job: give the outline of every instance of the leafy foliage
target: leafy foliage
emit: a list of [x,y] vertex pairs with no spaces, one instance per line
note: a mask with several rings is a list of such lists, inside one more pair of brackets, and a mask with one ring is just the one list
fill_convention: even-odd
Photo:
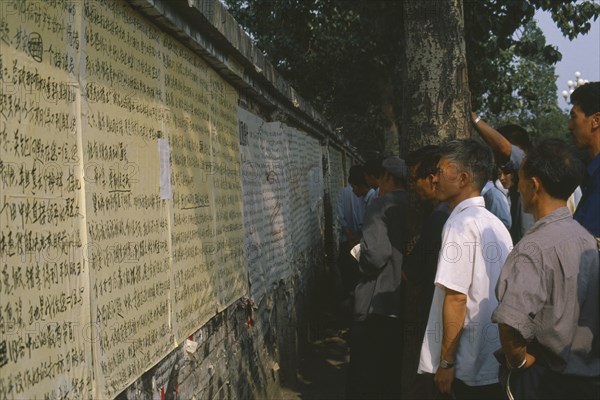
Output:
[[[395,115],[401,115],[402,83],[403,1],[369,0],[223,0],[234,16],[249,32],[259,47],[263,49],[282,74],[306,99],[310,101],[362,151],[381,150],[387,122],[383,110],[390,106],[396,110]],[[600,15],[600,4],[591,1],[561,0],[464,0],[465,35],[470,87],[474,109],[483,110],[498,121],[513,121],[544,134],[564,119],[556,104],[554,65],[562,57],[557,49],[546,44],[543,34],[532,21],[536,9],[548,10],[564,34],[571,38],[588,31],[592,25],[588,22]]]
[[506,49],[498,51],[497,58],[493,62],[500,75],[496,82],[488,81],[487,84],[495,89],[487,92],[479,100],[480,105],[478,109],[480,113],[485,114],[486,120],[496,126],[515,123],[522,126],[534,136],[562,136],[566,134],[568,117],[558,106],[556,99],[556,78],[554,66],[547,61],[548,48],[543,34],[533,20],[526,24],[518,41]]

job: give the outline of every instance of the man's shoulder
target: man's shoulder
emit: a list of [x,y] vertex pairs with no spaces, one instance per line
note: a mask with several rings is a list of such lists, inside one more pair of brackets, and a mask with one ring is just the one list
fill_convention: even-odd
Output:
[[588,172],[596,181],[600,181],[600,154],[598,154],[591,160],[587,166]]
[[488,239],[492,235],[502,241],[508,241],[512,244],[509,233],[503,223],[492,213],[484,207],[471,207],[456,215],[451,215],[448,219],[444,227],[446,233],[452,233],[457,236],[467,237],[480,236],[485,235]]
[[389,199],[386,199],[385,196],[379,196],[370,200],[368,207],[366,207],[365,216],[365,224],[369,218],[370,219],[376,216],[380,216],[393,203],[390,203]]
[[489,219],[493,214],[488,211],[484,206],[485,203],[482,201],[481,205],[471,205],[463,209],[457,213],[451,213],[447,223],[460,226],[464,225],[468,225],[475,221],[480,221]]
[[502,191],[498,188],[495,186],[491,186],[482,196],[487,200],[496,201],[506,199],[506,197]]
[[428,218],[428,221],[432,222],[439,221],[443,221],[444,224],[448,219],[450,215],[450,211],[449,207],[447,203],[443,203],[445,204],[440,204],[435,207],[430,214]]
[[349,194],[353,194],[351,186],[347,185],[349,186],[345,186],[339,191],[338,196],[338,200],[341,200],[349,197]]
[[529,245],[529,247],[534,243],[542,250],[550,248],[569,246],[574,242],[582,242],[584,247],[591,249],[596,248],[596,240],[582,225],[572,218],[568,217],[557,220],[543,225],[536,229],[527,233],[515,247],[525,250]]
[[522,162],[526,155],[524,151],[519,147],[511,144],[511,148],[510,161],[512,161],[515,168],[517,170],[519,169]]
[[388,192],[385,195],[377,197],[378,198],[373,199],[373,203],[377,202],[377,204],[381,204],[382,206],[389,207],[406,203],[408,202],[408,193],[404,190],[398,190],[394,191]]

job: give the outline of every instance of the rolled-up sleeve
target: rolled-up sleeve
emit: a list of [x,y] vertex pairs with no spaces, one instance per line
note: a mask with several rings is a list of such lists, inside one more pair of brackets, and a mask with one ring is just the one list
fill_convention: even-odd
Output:
[[542,253],[526,247],[536,246],[534,243],[521,243],[510,254],[505,263],[496,287],[496,295],[500,303],[492,315],[493,322],[509,325],[520,333],[527,340],[534,339],[536,328],[535,317],[543,308],[547,297],[546,280],[544,275]]
[[511,149],[510,160],[513,164],[515,170],[515,174],[517,173],[523,160],[525,157],[525,152],[517,146],[511,145]]

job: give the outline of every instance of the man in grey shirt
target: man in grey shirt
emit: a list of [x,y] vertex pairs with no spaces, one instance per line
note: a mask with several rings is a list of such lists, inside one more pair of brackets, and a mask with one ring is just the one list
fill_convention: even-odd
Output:
[[406,190],[407,171],[406,162],[394,155],[383,160],[384,173],[379,183],[380,196],[374,199],[366,212],[363,228],[363,235],[360,245],[360,257],[359,262],[360,278],[355,290],[354,322],[352,326],[347,396],[351,398],[369,399],[374,398],[398,398],[400,393],[401,340],[400,305],[400,290],[406,217],[408,198]]
[[569,151],[565,143],[555,138],[541,142],[530,149],[519,171],[519,186],[524,210],[533,214],[536,222],[507,258],[496,288],[499,304],[492,316],[492,321],[498,323],[503,353],[501,379],[506,384],[507,396],[517,399],[540,398],[600,398],[600,356],[599,259],[596,241],[583,227],[573,220],[566,206],[566,201],[580,181],[582,167],[580,163]]

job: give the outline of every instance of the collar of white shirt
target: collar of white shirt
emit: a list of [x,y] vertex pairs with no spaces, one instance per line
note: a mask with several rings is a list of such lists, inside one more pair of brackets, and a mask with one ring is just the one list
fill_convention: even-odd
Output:
[[478,196],[470,198],[464,200],[457,205],[452,212],[449,218],[451,218],[460,213],[466,209],[470,207],[485,207],[485,202],[483,197],[481,196]]

